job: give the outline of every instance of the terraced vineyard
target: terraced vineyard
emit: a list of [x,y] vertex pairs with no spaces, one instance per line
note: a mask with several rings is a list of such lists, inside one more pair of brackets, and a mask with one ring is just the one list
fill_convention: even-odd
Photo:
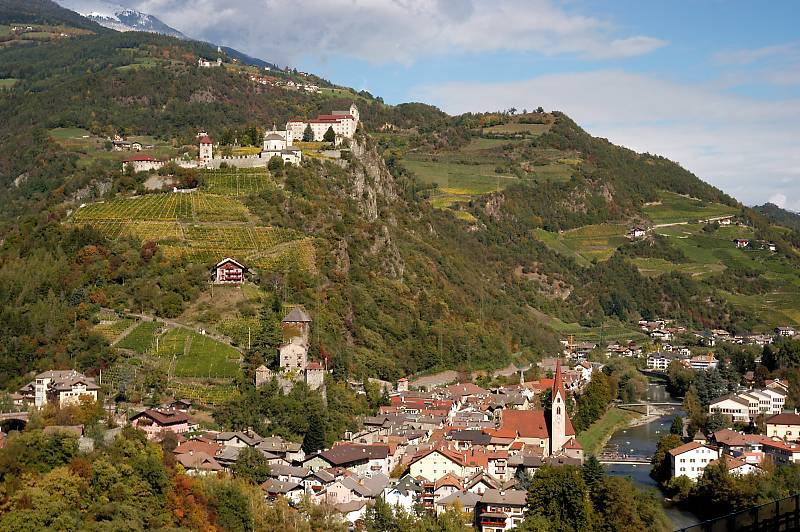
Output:
[[203,172],[202,190],[212,194],[236,196],[245,196],[276,188],[275,184],[266,169],[223,169]]
[[[247,262],[250,267],[283,272],[286,268],[297,268],[310,272],[315,271],[315,255],[314,240],[296,231],[281,228],[258,226],[250,222],[250,213],[244,204],[234,197],[203,192],[155,194],[119,199],[86,205],[77,210],[68,222],[77,225],[91,225],[111,239],[128,237],[159,242],[162,252],[171,259],[183,259],[208,265],[228,256]],[[212,179],[231,180],[233,174],[246,178],[253,188],[262,186],[254,184],[259,180],[264,181],[264,187],[275,186],[264,172],[241,172],[213,173]]]
[[174,380],[168,382],[168,388],[172,391],[175,396],[193,402],[198,402],[209,405],[218,405],[229,401],[237,397],[239,393],[235,385],[231,384],[217,384],[211,385],[195,383],[190,383]]
[[160,337],[159,341],[158,350],[153,352],[154,355],[168,359],[173,358],[171,372],[174,376],[183,377],[204,377],[227,378],[234,377],[237,371],[240,354],[237,350],[229,346],[209,337],[184,328],[175,328],[169,330]]
[[131,319],[126,318],[121,320],[103,322],[95,326],[94,330],[99,333],[110,342],[115,340],[119,336],[129,327],[135,322]]
[[222,334],[227,336],[237,345],[246,348],[248,344],[248,334],[258,330],[259,325],[259,321],[257,317],[239,317],[226,319],[216,325],[217,330]]

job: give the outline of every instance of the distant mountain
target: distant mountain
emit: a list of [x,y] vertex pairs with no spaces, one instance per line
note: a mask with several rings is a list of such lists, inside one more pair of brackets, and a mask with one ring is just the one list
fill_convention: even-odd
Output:
[[104,0],[58,0],[61,5],[80,14],[86,18],[103,26],[118,31],[139,31],[162,34],[188,40],[186,35],[164,23],[154,16],[144,13]]
[[781,225],[796,230],[800,230],[800,214],[782,208],[772,203],[766,203],[759,206],[754,206],[752,209],[759,213],[775,224]]

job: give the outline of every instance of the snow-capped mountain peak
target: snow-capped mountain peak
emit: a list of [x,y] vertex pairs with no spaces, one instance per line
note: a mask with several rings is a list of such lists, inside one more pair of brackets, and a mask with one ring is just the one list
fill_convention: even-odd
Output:
[[167,25],[156,17],[104,0],[56,0],[61,6],[74,11],[87,18],[103,26],[119,31],[142,31],[163,34],[185,39],[189,38],[179,31]]

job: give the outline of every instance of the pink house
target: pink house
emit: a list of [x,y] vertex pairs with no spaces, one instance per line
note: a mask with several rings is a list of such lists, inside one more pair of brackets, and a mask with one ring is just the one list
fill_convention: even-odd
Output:
[[131,425],[144,431],[147,435],[148,439],[152,440],[167,430],[177,434],[187,433],[189,429],[189,418],[187,414],[178,410],[170,409],[147,409],[135,415],[131,418]]

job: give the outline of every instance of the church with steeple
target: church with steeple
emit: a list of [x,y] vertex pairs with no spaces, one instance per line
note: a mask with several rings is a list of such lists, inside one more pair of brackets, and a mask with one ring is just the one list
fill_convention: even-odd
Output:
[[559,359],[556,364],[552,393],[550,432],[550,455],[555,456],[561,454],[583,460],[583,449],[575,437],[575,431],[566,409],[567,396],[563,384],[563,376]]
[[575,431],[567,411],[567,403],[568,399],[564,386],[560,361],[557,361],[551,390],[552,396],[550,415],[542,409],[528,410],[517,410],[511,409],[503,410],[501,414],[501,424],[499,432],[508,437],[512,437],[523,444],[523,454],[531,454],[547,458],[557,459],[561,457],[566,457],[583,461],[583,449],[575,437]]

